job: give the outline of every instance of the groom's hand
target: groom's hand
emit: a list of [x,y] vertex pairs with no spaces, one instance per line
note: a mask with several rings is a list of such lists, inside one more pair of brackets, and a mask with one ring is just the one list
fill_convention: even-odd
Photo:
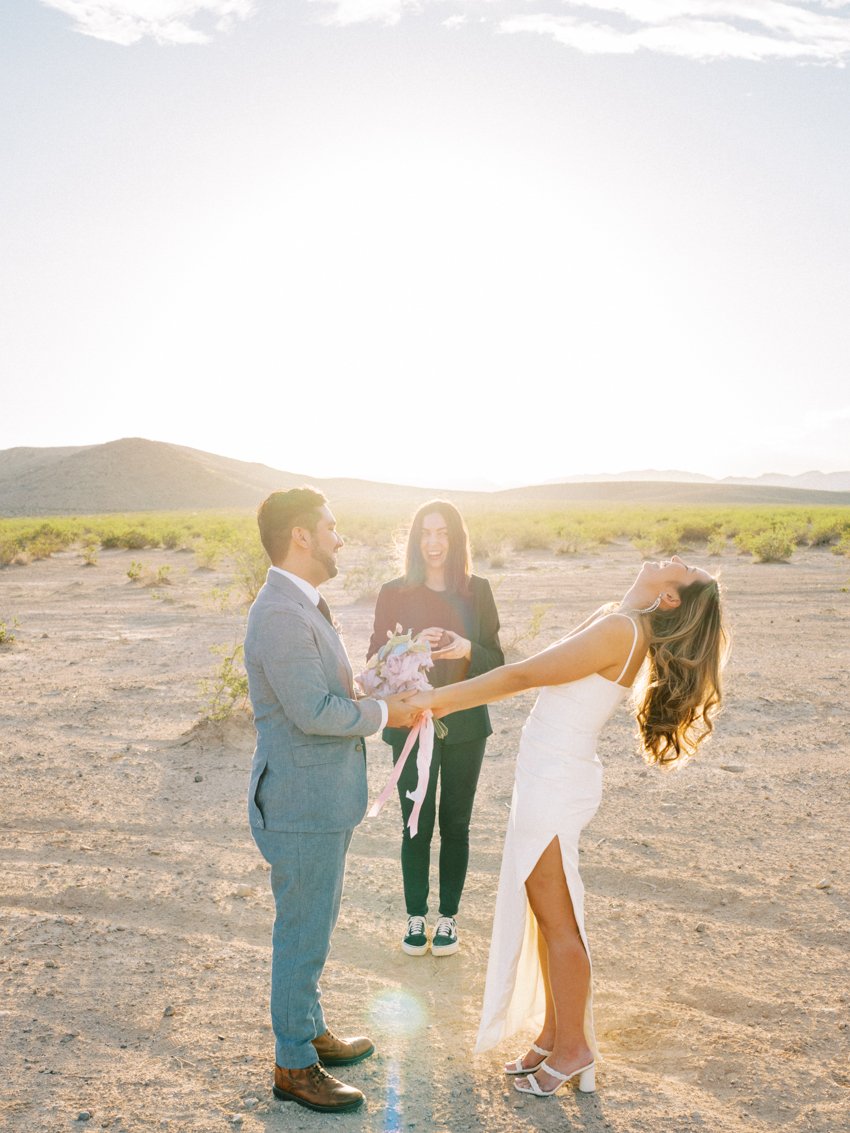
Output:
[[394,694],[385,698],[388,709],[387,727],[412,727],[421,710],[408,702],[416,693],[412,691]]

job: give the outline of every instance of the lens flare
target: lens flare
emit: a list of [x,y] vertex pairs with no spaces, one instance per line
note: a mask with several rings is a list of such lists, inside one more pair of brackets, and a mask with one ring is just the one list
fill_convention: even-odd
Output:
[[388,1069],[386,1092],[382,1133],[397,1133],[401,1130],[404,1114],[401,1098],[400,1069],[397,1061],[393,1060]]
[[412,1037],[425,1027],[426,1020],[426,1011],[420,1001],[413,995],[402,989],[387,989],[378,993],[372,1000],[369,1010],[370,1021],[376,1030],[396,1039]]
[[384,989],[375,995],[371,1001],[368,1012],[371,1025],[379,1035],[391,1041],[395,1052],[388,1064],[383,1118],[382,1133],[399,1133],[404,1123],[404,1110],[401,1071],[402,1056],[408,1041],[425,1027],[427,1019],[426,1009],[417,997],[402,989]]

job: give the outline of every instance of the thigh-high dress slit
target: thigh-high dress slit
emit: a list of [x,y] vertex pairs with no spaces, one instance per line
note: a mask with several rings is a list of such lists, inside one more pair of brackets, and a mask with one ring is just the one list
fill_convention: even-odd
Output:
[[[525,883],[547,846],[557,837],[564,872],[576,920],[589,961],[591,956],[584,925],[584,888],[579,870],[579,836],[598,808],[601,797],[603,769],[595,750],[600,729],[630,690],[595,673],[581,680],[542,689],[522,732],[496,902],[481,1021],[475,1051],[486,1051],[521,1029],[542,1025],[545,1009],[544,987],[537,946],[537,923],[526,898]],[[592,975],[585,1008],[585,1033],[591,1049],[596,1053],[592,1008]]]

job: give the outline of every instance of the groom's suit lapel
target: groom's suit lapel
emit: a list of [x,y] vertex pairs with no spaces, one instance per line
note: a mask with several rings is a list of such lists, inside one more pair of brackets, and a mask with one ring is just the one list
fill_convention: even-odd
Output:
[[339,659],[347,675],[350,694],[353,696],[353,672],[347,652],[339,634],[302,590],[288,578],[277,571],[269,569],[266,582],[275,589],[281,591],[291,600],[300,606],[317,627],[324,640],[330,645]]

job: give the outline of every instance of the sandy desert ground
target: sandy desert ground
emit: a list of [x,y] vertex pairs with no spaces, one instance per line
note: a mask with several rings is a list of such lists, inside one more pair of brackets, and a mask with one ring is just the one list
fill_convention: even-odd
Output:
[[[641,765],[625,709],[604,734],[605,799],[582,844],[598,1033],[604,1056],[597,1093],[544,1100],[519,1097],[499,1071],[500,1061],[522,1051],[522,1042],[471,1058],[516,744],[531,695],[497,707],[474,820],[471,868],[460,924],[464,948],[454,959],[409,958],[396,945],[402,921],[396,805],[359,827],[352,844],[343,910],[323,985],[329,1021],[340,1033],[370,1030],[379,1052],[346,1075],[369,1096],[361,1112],[331,1118],[275,1101],[270,1090],[272,1039],[267,1010],[271,902],[266,871],[246,828],[244,795],[254,736],[248,718],[203,725],[199,682],[220,663],[210,647],[240,641],[245,608],[224,606],[215,593],[230,583],[229,570],[197,571],[192,556],[166,552],[101,552],[98,565],[86,567],[78,552],[0,571],[0,617],[19,619],[16,641],[0,647],[2,1021],[0,1127],[18,1133],[80,1129],[206,1131],[240,1128],[247,1133],[333,1128],[359,1133],[513,1133],[520,1130],[632,1133],[759,1131],[835,1133],[850,1126],[850,1021],[847,815],[850,798],[850,563],[824,550],[801,551],[789,565],[756,565],[731,553],[720,559],[734,639],[726,708],[712,741],[694,764],[666,776]],[[490,572],[509,642],[526,628],[535,602],[549,605],[538,644],[556,637],[603,599],[621,594],[639,561],[633,548],[621,546],[573,559],[523,553]],[[356,668],[363,660],[372,607],[350,599],[342,577],[326,588]],[[131,560],[171,567],[171,584],[150,587],[125,577]],[[373,796],[388,772],[387,751],[376,737],[368,748]],[[349,547],[341,559],[342,573],[362,552]]]

